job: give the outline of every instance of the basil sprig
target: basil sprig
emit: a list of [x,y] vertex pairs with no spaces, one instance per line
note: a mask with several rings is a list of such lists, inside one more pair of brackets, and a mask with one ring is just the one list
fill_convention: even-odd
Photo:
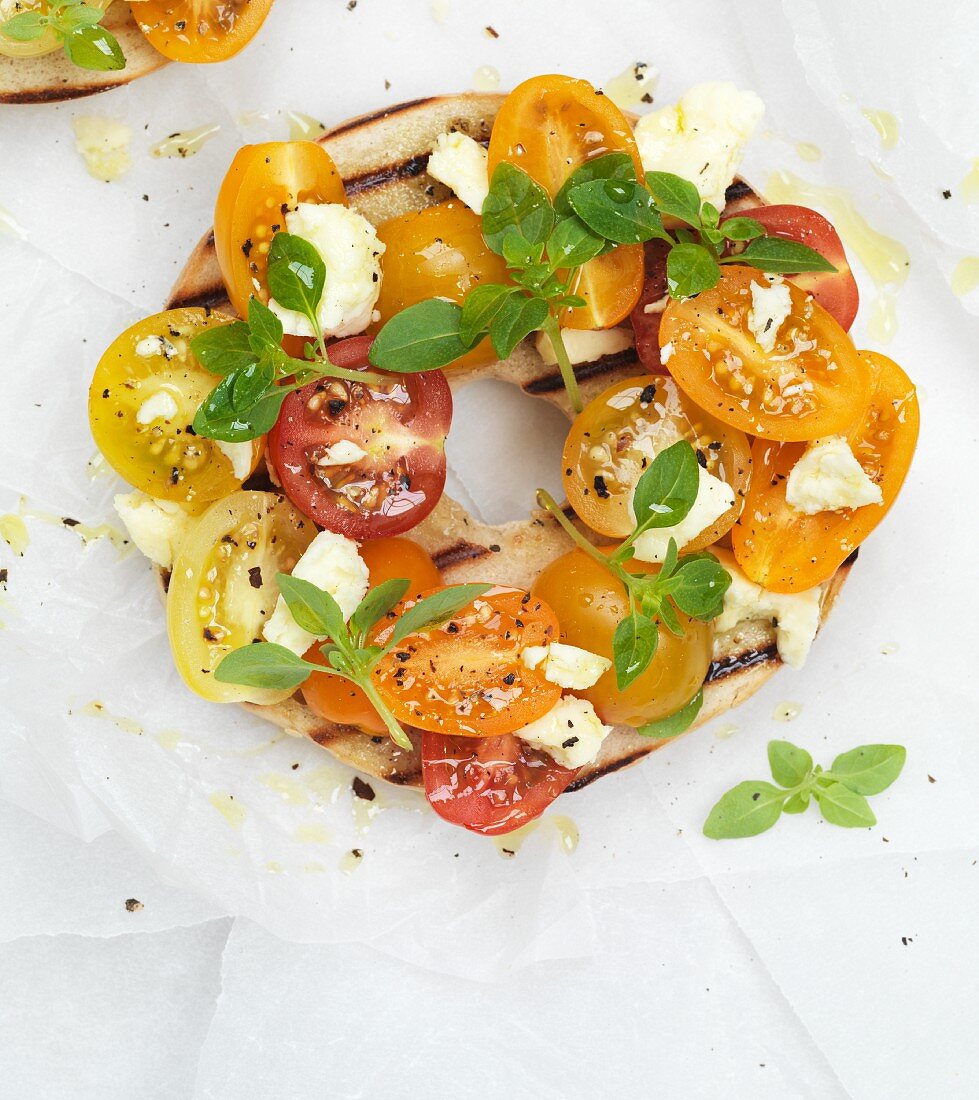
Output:
[[[707,622],[721,614],[725,593],[731,582],[730,576],[713,555],[702,552],[679,556],[676,541],[670,538],[666,555],[658,572],[631,573],[623,565],[634,556],[634,542],[645,530],[673,527],[685,518],[695,502],[699,487],[699,469],[695,451],[685,439],[659,453],[640,478],[634,491],[633,506],[637,521],[632,533],[612,552],[606,554],[589,542],[571,523],[550,495],[538,489],[537,502],[554,516],[578,547],[591,556],[626,588],[629,612],[617,625],[612,640],[613,660],[618,688],[624,691],[649,665],[657,651],[661,627],[678,636],[683,633],[677,612]],[[701,704],[696,698],[674,716],[672,724],[654,722],[640,728],[638,733],[662,739],[680,734],[694,721]]]
[[118,41],[112,33],[100,25],[105,12],[80,0],[57,0],[49,4],[47,14],[37,10],[27,10],[16,14],[0,23],[0,34],[13,41],[24,42],[36,41],[47,31],[52,31],[60,40],[68,60],[80,68],[98,71],[113,71],[125,69],[126,61]]
[[403,578],[391,579],[369,590],[347,623],[338,604],[330,594],[307,581],[281,573],[275,576],[281,593],[297,625],[312,634],[328,637],[319,650],[327,658],[328,666],[309,662],[276,643],[257,642],[232,651],[220,663],[213,674],[218,681],[274,690],[292,690],[306,681],[313,672],[339,677],[359,686],[378,712],[396,745],[411,750],[411,741],[375,687],[371,673],[380,660],[408,634],[425,631],[441,623],[488,590],[489,584],[469,584],[447,587],[417,602],[398,618],[387,644],[380,646],[367,642],[372,627],[390,613],[405,595],[411,582]]
[[769,741],[768,758],[772,776],[778,786],[764,781],[744,781],[726,793],[713,807],[703,827],[704,834],[711,839],[741,838],[757,835],[773,827],[782,813],[803,813],[814,798],[824,819],[831,824],[849,828],[870,827],[877,823],[866,797],[883,792],[898,778],[906,759],[906,749],[898,745],[874,744],[861,746],[836,757],[828,772],[815,764],[807,751],[786,741]]
[[[197,410],[192,428],[200,435],[232,443],[254,439],[272,429],[287,394],[325,376],[363,384],[384,383],[384,377],[374,372],[341,368],[329,361],[324,333],[317,312],[326,285],[327,269],[318,251],[305,239],[280,230],[274,237],[269,251],[267,280],[271,297],[282,307],[298,312],[309,321],[316,338],[305,346],[306,359],[293,358],[280,346],[284,333],[282,323],[270,308],[254,297],[249,300],[247,319],[208,329],[194,337],[190,346],[202,366],[222,379]],[[401,373],[427,368],[414,366],[409,358],[400,358],[388,369]]]

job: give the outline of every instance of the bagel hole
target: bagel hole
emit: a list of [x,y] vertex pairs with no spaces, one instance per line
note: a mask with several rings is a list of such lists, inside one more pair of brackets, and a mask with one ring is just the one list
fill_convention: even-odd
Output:
[[476,379],[455,392],[453,422],[446,444],[448,470],[446,491],[482,522],[495,525],[528,518],[535,505],[536,489],[545,488],[560,502],[564,499],[561,474],[561,457],[569,426],[568,417],[547,401],[526,395],[519,387],[494,379]]

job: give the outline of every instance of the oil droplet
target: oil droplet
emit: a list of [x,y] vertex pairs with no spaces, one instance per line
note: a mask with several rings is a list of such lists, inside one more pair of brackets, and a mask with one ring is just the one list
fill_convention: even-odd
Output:
[[883,644],[880,649],[881,654],[886,655],[891,655],[895,653],[899,650],[899,644],[891,642]]
[[822,159],[822,151],[818,146],[812,143],[804,142],[798,142],[795,146],[795,150],[798,157],[804,161],[811,162],[815,162]]
[[340,791],[348,786],[349,780],[341,775],[336,769],[328,766],[322,766],[307,773],[303,778],[304,784],[314,796],[314,802],[322,804],[335,804]]
[[251,110],[242,112],[237,115],[235,120],[237,125],[249,127],[259,125],[271,120],[271,116],[269,112],[260,110]]
[[897,331],[896,308],[895,296],[890,291],[882,291],[872,302],[868,325],[868,333],[872,340],[878,343],[885,343],[890,341]]
[[85,716],[103,719],[111,722],[123,731],[137,735],[142,735],[143,727],[134,720],[123,716],[115,715],[108,710],[103,703],[93,700],[78,710],[76,713]]
[[366,800],[355,795],[352,799],[352,812],[356,831],[361,834],[367,831],[372,821],[380,811],[382,807],[380,807],[376,793],[374,800]]
[[270,861],[266,863],[266,869],[269,873],[278,874],[283,873],[284,869],[282,865],[274,861]]
[[159,732],[154,739],[165,749],[172,751],[176,749],[183,741],[183,736],[180,732],[171,730]]
[[525,841],[540,825],[540,820],[536,819],[513,831],[493,838],[493,843],[499,855],[505,858],[512,858],[520,849]]
[[556,815],[549,819],[558,832],[560,845],[566,853],[571,854],[578,848],[580,836],[576,823],[569,817],[562,815]]
[[0,204],[0,232],[23,239],[27,236],[25,231],[10,211]]
[[604,85],[603,91],[620,109],[628,110],[644,102],[649,104],[652,100],[652,94],[659,79],[659,72],[645,62],[635,62]]
[[714,735],[716,738],[724,740],[728,739],[739,731],[739,726],[729,723],[721,726],[715,730]]
[[311,862],[304,865],[303,871],[308,874],[313,873],[324,873],[326,869],[322,863],[318,862]]
[[969,256],[959,261],[954,270],[951,279],[951,289],[958,297],[964,297],[979,286],[979,257]]
[[347,874],[351,874],[362,863],[364,852],[360,849],[355,848],[345,854],[341,859],[339,863],[340,870]]
[[13,513],[8,513],[0,516],[0,536],[11,548],[16,555],[22,556],[30,544],[30,536],[25,524],[20,516]]
[[309,115],[293,111],[285,111],[285,117],[288,124],[290,140],[309,140],[314,141],[327,130],[325,125],[320,121]]
[[315,823],[301,825],[295,830],[294,835],[295,839],[301,843],[314,843],[318,844],[325,843],[329,840],[330,835],[327,829],[322,825]]
[[195,155],[220,129],[219,124],[208,124],[191,130],[174,132],[151,148],[151,155],[160,158],[185,158]]
[[883,150],[889,150],[895,147],[899,138],[900,126],[899,121],[893,113],[882,109],[865,108],[860,111],[874,128],[880,139]]
[[208,801],[225,819],[230,826],[235,829],[240,829],[244,822],[247,815],[246,809],[234,799],[234,796],[226,792],[212,792],[208,797]]
[[781,722],[788,722],[794,720],[801,713],[802,705],[792,702],[783,702],[777,706],[773,714],[774,719]]
[[272,773],[268,773],[258,777],[258,781],[270,789],[279,793],[287,804],[295,806],[301,806],[308,804],[308,796],[306,790],[298,783],[287,777]]
[[500,75],[498,71],[494,66],[484,65],[476,69],[472,81],[472,88],[477,91],[493,91],[499,88],[500,84]]
[[105,538],[121,553],[129,553],[132,549],[132,545],[125,534],[107,524],[90,525],[82,523],[72,517],[50,513],[29,507],[26,498],[22,497],[19,503],[19,516],[41,522],[51,526],[67,528],[79,536],[85,544]]
[[443,23],[447,18],[450,12],[451,5],[449,0],[433,0],[430,4],[430,12],[432,19],[438,23]]
[[105,458],[100,451],[96,451],[86,464],[87,475],[91,481],[101,477],[109,476],[112,472]]
[[963,202],[967,204],[972,204],[979,203],[979,158],[972,160],[972,165],[970,170],[962,180],[959,189],[959,193]]

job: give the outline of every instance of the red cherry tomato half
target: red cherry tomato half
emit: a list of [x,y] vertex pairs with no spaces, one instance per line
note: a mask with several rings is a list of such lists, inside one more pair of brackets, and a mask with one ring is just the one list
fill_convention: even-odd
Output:
[[512,735],[478,739],[448,736],[429,732],[422,736],[423,777],[427,799],[436,813],[448,822],[485,835],[497,835],[511,832],[539,816],[576,776],[578,771],[560,766],[542,751],[533,749]]
[[812,295],[817,303],[830,313],[841,327],[848,332],[856,315],[859,302],[858,289],[840,238],[833,225],[822,215],[806,207],[793,205],[771,205],[758,208],[739,210],[735,216],[752,218],[763,225],[768,235],[799,242],[815,250],[836,267],[836,272],[810,272],[787,276],[788,280]]
[[670,245],[661,240],[652,240],[645,243],[645,273],[643,289],[638,302],[631,314],[637,355],[645,370],[650,373],[665,373],[661,360],[659,333],[662,316],[666,307],[668,290],[666,272],[666,263]]
[[[359,541],[404,533],[425,518],[438,502],[444,487],[446,467],[444,444],[451,419],[452,403],[449,387],[440,370],[416,374],[389,374],[390,383],[371,384],[324,378],[288,395],[275,426],[269,434],[269,457],[275,476],[294,505],[318,525]],[[359,336],[330,345],[329,358],[337,367],[365,369],[372,337]]]

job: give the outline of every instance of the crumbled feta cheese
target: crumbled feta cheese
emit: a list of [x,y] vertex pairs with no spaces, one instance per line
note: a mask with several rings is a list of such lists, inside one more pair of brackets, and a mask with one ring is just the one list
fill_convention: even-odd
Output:
[[131,167],[130,144],[132,133],[129,127],[115,119],[98,116],[78,116],[73,121],[77,150],[84,158],[88,172],[95,178],[108,183],[119,178]]
[[834,436],[811,442],[790,472],[786,482],[786,502],[794,509],[808,515],[843,509],[854,509],[872,504],[883,504],[882,489],[865,472],[844,436]]
[[669,341],[660,347],[660,357],[661,365],[665,366],[676,352],[672,341]]
[[[366,593],[368,586],[368,568],[358,553],[357,542],[330,531],[321,531],[310,544],[292,571],[292,576],[308,581],[329,593],[339,605],[345,619],[349,618]],[[294,620],[283,597],[279,595],[273,612],[262,631],[266,640],[284,646],[301,657],[316,640],[323,640],[301,628]]]
[[636,559],[649,562],[663,562],[670,538],[675,540],[680,550],[710,526],[734,505],[736,498],[733,488],[726,482],[711,474],[702,467],[698,467],[699,473],[699,483],[697,497],[690,511],[684,519],[672,527],[656,528],[645,531],[635,540],[634,546]]
[[488,151],[468,135],[456,131],[439,135],[429,158],[427,168],[428,174],[451,189],[463,203],[479,215],[489,190],[488,165]]
[[756,619],[776,620],[776,643],[779,655],[786,665],[798,669],[804,664],[819,626],[822,587],[818,586],[798,593],[773,593],[750,581],[727,550],[713,551],[733,580],[725,595],[723,612],[715,621],[715,630],[718,634],[731,630],[740,623]]
[[780,329],[791,312],[792,304],[788,285],[777,274],[769,277],[771,285],[755,282],[751,282],[752,305],[747,318],[748,327],[763,350],[768,353],[772,352]]
[[158,390],[143,402],[137,410],[135,420],[141,425],[148,425],[159,419],[170,421],[176,418],[179,413],[179,407],[172,395],[163,390]]
[[546,646],[528,646],[522,651],[521,658],[525,666],[534,670],[542,665],[545,679],[566,689],[583,690],[593,686],[612,665],[610,660],[587,650],[562,643],[551,643]]
[[142,338],[135,346],[135,355],[144,358],[150,358],[162,354],[168,360],[177,354],[177,348],[162,336],[155,335]]
[[[288,232],[306,240],[318,251],[326,266],[325,288],[318,309],[318,318],[325,334],[340,337],[361,333],[369,324],[379,295],[381,274],[379,259],[386,247],[377,237],[374,227],[361,215],[340,204],[300,203],[296,210],[287,213],[285,219]],[[269,302],[270,308],[283,324],[286,333],[303,337],[312,337],[314,333],[307,317],[281,306],[274,299]]]
[[598,717],[591,702],[569,695],[564,695],[550,711],[535,721],[515,731],[516,736],[530,745],[547,753],[559,764],[567,768],[576,769],[594,761],[598,756],[602,743],[611,731],[611,727],[604,725]]
[[231,464],[234,478],[240,482],[244,481],[251,472],[254,459],[254,446],[251,441],[241,442],[228,442],[220,440],[213,440],[215,445],[229,460]]
[[[604,357],[622,352],[634,346],[634,337],[631,329],[619,328],[613,328],[602,330],[586,330],[562,329],[562,338],[570,360],[574,364],[578,364],[597,361]],[[557,359],[548,336],[543,332],[539,332],[535,339],[535,346],[546,366],[557,366]]]
[[695,184],[702,198],[721,210],[725,204],[725,192],[735,175],[746,145],[764,112],[764,104],[754,92],[740,92],[732,83],[704,83],[689,89],[676,104],[647,114],[636,125],[635,134],[644,170],[673,173]]
[[165,568],[171,567],[182,540],[195,521],[178,503],[153,498],[139,490],[126,494],[119,494],[114,497],[114,506],[128,532],[130,539],[143,554],[156,564]]
[[366,456],[367,452],[354,442],[343,438],[325,449],[322,454],[315,462],[318,467],[345,465],[357,461]]

